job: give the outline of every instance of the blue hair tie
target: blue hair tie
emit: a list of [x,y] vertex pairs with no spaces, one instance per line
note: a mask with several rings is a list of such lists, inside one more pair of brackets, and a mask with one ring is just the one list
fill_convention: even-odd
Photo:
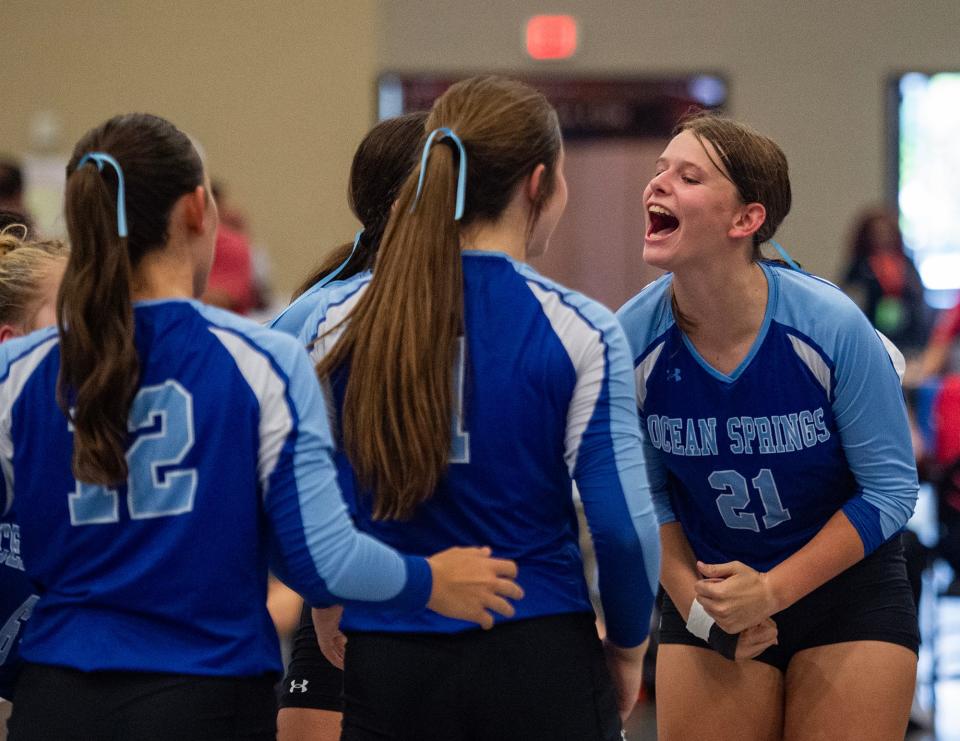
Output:
[[329,273],[314,286],[318,289],[333,281],[344,269],[351,261],[357,249],[364,230],[362,229],[356,232],[352,250],[345,260],[342,261],[339,266]]
[[799,265],[793,260],[782,246],[776,240],[770,239],[770,242],[789,266],[796,271],[802,271]]
[[116,172],[118,180],[117,199],[117,231],[119,237],[126,238],[128,234],[126,217],[124,177],[119,163],[111,155],[101,152],[89,152],[82,156],[77,165],[77,171],[89,161],[95,161],[98,170],[102,172],[104,163],[109,164]]
[[463,143],[453,130],[447,127],[439,127],[431,132],[426,140],[420,166],[420,173],[416,193],[410,211],[412,213],[418,202],[421,194],[425,176],[425,170],[431,146],[435,138],[440,134],[450,139],[457,145],[460,155],[460,161],[458,171],[458,178],[454,219],[458,222],[462,217],[464,212],[467,166],[467,157]]

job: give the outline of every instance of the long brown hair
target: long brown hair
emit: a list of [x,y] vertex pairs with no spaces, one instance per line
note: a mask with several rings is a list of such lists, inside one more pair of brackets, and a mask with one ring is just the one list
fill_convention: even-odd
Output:
[[[364,227],[353,256],[338,274],[338,279],[345,279],[371,268],[388,222],[392,205],[396,200],[401,187],[416,163],[418,145],[423,139],[427,112],[420,111],[384,120],[373,127],[362,140],[353,158],[348,187],[348,201],[351,210]],[[314,271],[293,294],[293,299],[305,292],[341,265],[351,254],[353,243],[348,242],[331,251]]]
[[[57,390],[58,402],[74,428],[73,473],[78,480],[104,485],[115,485],[126,480],[127,419],[130,405],[139,383],[139,360],[134,343],[134,321],[131,294],[132,273],[146,253],[165,246],[170,212],[177,199],[203,183],[203,165],[189,138],[166,120],[145,113],[117,116],[85,134],[77,143],[67,167],[65,217],[72,250],[58,295],[57,307],[61,359]],[[77,167],[82,157],[89,152],[106,152],[121,165],[124,181],[128,238],[118,236],[118,174],[108,165],[99,170],[94,160]]]
[[[460,229],[476,221],[494,221],[502,215],[519,184],[542,162],[547,169],[528,227],[529,231],[554,187],[561,140],[557,115],[543,95],[526,85],[501,77],[478,77],[455,83],[435,102],[426,124],[427,131],[449,126],[462,141],[468,160],[462,164],[450,138],[437,140],[424,167],[422,195],[414,202],[421,168],[411,173],[402,187],[380,247],[373,278],[356,305],[338,341],[316,368],[321,379],[328,379],[335,370],[350,364],[341,423],[345,449],[361,484],[374,492],[374,516],[383,519],[408,519],[419,504],[431,496],[447,465],[451,444],[453,366],[458,338],[463,332],[463,296]],[[467,166],[465,210],[459,222],[454,219],[458,166]]]

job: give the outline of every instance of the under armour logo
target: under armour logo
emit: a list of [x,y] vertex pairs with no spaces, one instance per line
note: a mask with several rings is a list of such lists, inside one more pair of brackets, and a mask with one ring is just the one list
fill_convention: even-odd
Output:
[[307,692],[308,679],[304,679],[299,681],[295,680],[291,680],[290,685],[289,692],[292,693],[296,692],[303,693]]
[[681,380],[681,370],[678,368],[667,369],[667,378],[669,381],[680,382]]

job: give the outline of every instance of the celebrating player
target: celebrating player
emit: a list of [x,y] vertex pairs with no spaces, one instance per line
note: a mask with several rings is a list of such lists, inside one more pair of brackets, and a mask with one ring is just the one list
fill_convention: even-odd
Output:
[[661,626],[657,686],[658,730],[662,738],[762,739],[787,738],[902,739],[911,703],[918,646],[917,622],[898,535],[913,509],[918,487],[902,393],[892,359],[864,315],[835,286],[796,269],[762,260],[758,245],[771,239],[791,206],[786,157],[774,142],[731,120],[701,114],[684,121],[660,157],[643,199],[648,218],[643,260],[668,272],[618,312],[632,347],[651,480],[663,548],[661,580],[666,590]]

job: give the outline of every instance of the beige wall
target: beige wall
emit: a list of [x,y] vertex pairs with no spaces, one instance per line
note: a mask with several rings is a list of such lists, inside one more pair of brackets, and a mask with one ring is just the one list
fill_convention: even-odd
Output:
[[278,291],[285,294],[300,281],[322,250],[348,239],[356,227],[345,206],[347,172],[354,148],[373,118],[375,61],[375,5],[373,0],[252,1],[248,0],[116,0],[110,1],[4,0],[0,57],[4,102],[0,107],[0,151],[27,152],[29,120],[37,110],[52,110],[64,122],[63,149],[68,150],[83,131],[115,113],[136,109],[159,113],[199,138],[206,150],[211,172],[230,183],[236,202],[248,208],[256,239],[270,248]]
[[[827,276],[835,276],[852,214],[860,206],[884,197],[886,172],[884,82],[891,71],[912,68],[960,68],[960,3],[955,0],[903,2],[844,2],[813,0],[799,3],[732,0],[552,0],[549,4],[527,0],[485,0],[476,3],[441,0],[383,0],[379,5],[380,64],[383,69],[448,71],[501,70],[541,71],[557,74],[609,73],[638,75],[706,70],[722,72],[731,83],[730,111],[776,139],[786,151],[792,170],[794,207],[780,234],[781,240],[806,267]],[[522,30],[526,17],[539,12],[569,12],[580,18],[582,49],[572,61],[560,63],[533,63],[523,53]]]
[[[189,0],[5,0],[0,55],[5,101],[0,108],[0,151],[26,152],[30,117],[38,110],[51,109],[64,121],[64,150],[88,127],[116,112],[142,108],[167,116],[203,140],[213,172],[229,181],[238,202],[248,208],[257,239],[270,249],[279,293],[292,289],[323,250],[350,237],[355,227],[345,208],[345,184],[352,150],[373,119],[374,78],[380,70],[517,70],[565,73],[653,74],[716,69],[731,80],[731,112],[775,137],[789,154],[796,204],[780,236],[800,260],[817,272],[833,276],[852,212],[864,203],[881,199],[885,188],[884,80],[891,71],[907,68],[960,68],[960,2],[925,0],[917,3],[751,2],[744,0],[554,0],[548,5],[528,0],[287,0]],[[545,10],[577,14],[582,30],[582,50],[572,62],[542,66],[525,59],[521,31],[526,16]]]

